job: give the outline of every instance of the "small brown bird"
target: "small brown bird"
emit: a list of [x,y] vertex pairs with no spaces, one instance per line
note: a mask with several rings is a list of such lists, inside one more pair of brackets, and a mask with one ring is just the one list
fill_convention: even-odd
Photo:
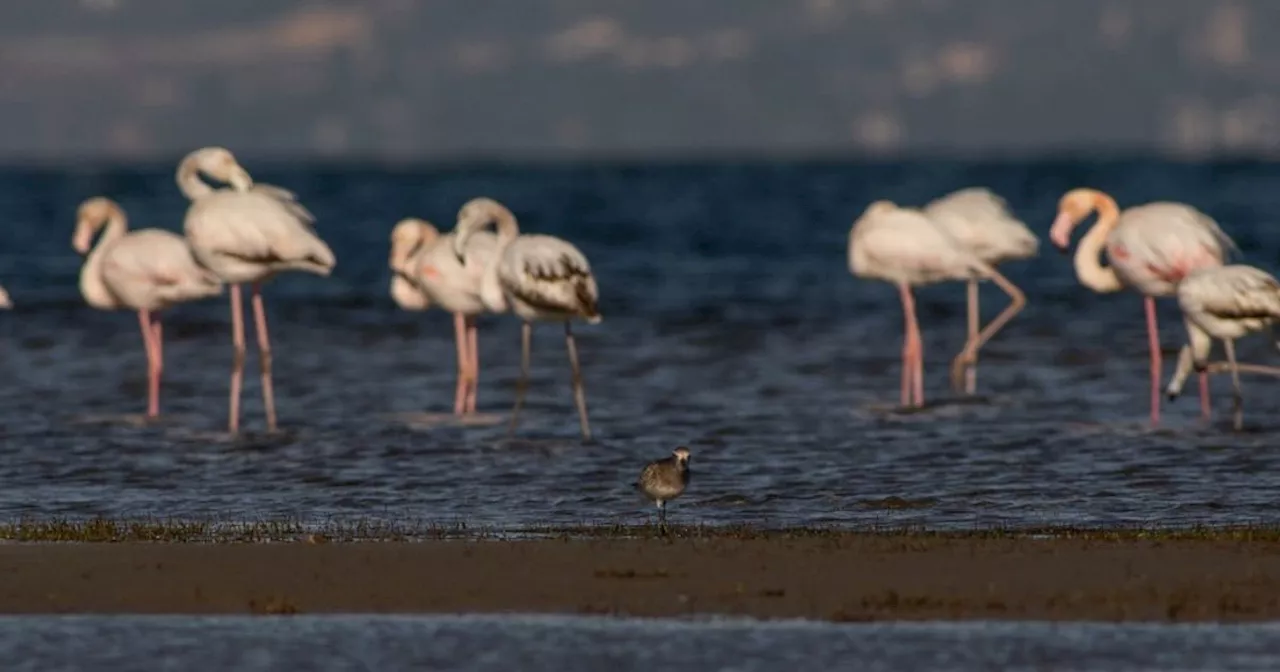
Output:
[[690,451],[682,445],[674,450],[671,457],[651,462],[644,468],[636,485],[637,489],[649,499],[655,502],[659,510],[659,524],[665,527],[665,504],[681,495],[687,486],[690,476],[689,466]]

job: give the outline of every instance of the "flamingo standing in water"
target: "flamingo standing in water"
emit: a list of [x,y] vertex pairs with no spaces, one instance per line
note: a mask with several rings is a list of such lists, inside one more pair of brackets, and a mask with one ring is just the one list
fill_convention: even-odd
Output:
[[[1060,199],[1058,214],[1050,230],[1050,237],[1054,245],[1064,252],[1069,248],[1071,232],[1078,223],[1096,210],[1098,220],[1079,243],[1074,259],[1075,272],[1081,283],[1098,293],[1112,293],[1129,287],[1144,296],[1151,361],[1151,424],[1159,424],[1162,362],[1157,325],[1155,298],[1173,295],[1181,281],[1192,271],[1221,266],[1229,251],[1235,249],[1234,243],[1209,216],[1188,205],[1169,202],[1157,202],[1129,208],[1121,212],[1113,197],[1095,189],[1079,188],[1068,192]],[[1208,373],[1200,372],[1201,415],[1207,419],[1210,415]],[[1098,259],[1105,248],[1110,265],[1104,267]]]
[[[182,192],[191,202],[184,221],[184,230],[196,259],[230,286],[234,356],[230,396],[229,430],[234,435],[239,429],[239,407],[245,352],[241,283],[252,283],[252,303],[259,347],[263,397],[269,432],[277,428],[272,381],[270,340],[261,293],[261,286],[280,272],[301,271],[328,277],[336,263],[332,251],[315,233],[312,227],[315,218],[286,190],[269,185],[255,184],[229,151],[219,147],[208,147],[191,152],[178,166],[176,180]],[[211,179],[230,184],[232,189],[213,189],[201,179],[201,173]]]
[[[1031,258],[1038,254],[1039,241],[1023,222],[1013,216],[1002,198],[985,188],[966,188],[932,201],[923,208],[924,213],[940,226],[955,240],[984,262],[994,267],[1007,261]],[[968,341],[972,341],[978,337],[980,323],[979,302],[979,277],[970,277],[967,282]],[[966,367],[962,390],[968,394],[974,394],[976,387],[977,355],[975,351],[973,361]],[[959,388],[960,382],[953,379],[953,385]]]
[[[481,298],[481,286],[485,271],[492,263],[497,249],[497,238],[492,233],[480,232],[471,235],[465,249],[465,262],[460,262],[454,251],[454,232],[442,236],[434,226],[420,219],[408,218],[399,222],[393,230],[390,264],[394,272],[392,291],[406,293],[406,301],[421,306],[420,311],[434,303],[454,315],[458,363],[459,367],[454,409],[457,416],[476,412],[479,361],[476,316],[488,310]],[[396,279],[408,285],[397,288]]]
[[1010,296],[1011,303],[984,328],[968,340],[953,362],[952,379],[956,381],[976,358],[978,350],[988,341],[1026,304],[1024,294],[993,267],[961,244],[920,210],[901,208],[889,201],[878,201],[871,204],[851,227],[848,253],[850,270],[855,276],[882,280],[898,286],[905,316],[901,401],[902,406],[917,407],[924,405],[923,382],[923,352],[912,287],[946,281],[962,281],[989,278]]
[[1242,395],[1239,380],[1240,370],[1280,376],[1280,368],[1241,364],[1236,361],[1234,340],[1253,332],[1270,330],[1280,316],[1280,285],[1274,277],[1262,270],[1244,264],[1199,269],[1188,274],[1177,287],[1178,302],[1183,313],[1189,341],[1180,351],[1175,373],[1166,391],[1171,401],[1178,396],[1192,368],[1206,375],[1213,369],[1208,361],[1213,339],[1222,339],[1233,386],[1233,421],[1236,431],[1243,425]]
[[459,211],[452,247],[457,260],[465,265],[471,263],[467,252],[471,238],[484,227],[494,225],[497,230],[495,258],[484,270],[481,286],[481,298],[485,306],[493,312],[504,312],[509,308],[522,319],[522,366],[510,428],[514,431],[527,387],[533,321],[563,322],[568,355],[572,371],[572,386],[584,441],[591,438],[585,396],[571,320],[579,317],[589,324],[597,324],[603,319],[598,310],[598,288],[586,257],[571,243],[551,236],[534,234],[521,235],[515,217],[508,208],[489,198],[476,198],[465,204]]
[[[103,310],[129,309],[137,311],[148,362],[148,418],[158,418],[160,380],[163,368],[162,329],[158,312],[175,304],[218,295],[222,290],[222,283],[214,274],[197,263],[185,239],[175,233],[158,229],[142,229],[129,232],[125,213],[120,206],[108,198],[96,197],[85,201],[79,206],[72,244],[75,250],[86,258],[80,274],[80,290],[89,306]],[[105,225],[105,231],[94,246],[94,237]]]

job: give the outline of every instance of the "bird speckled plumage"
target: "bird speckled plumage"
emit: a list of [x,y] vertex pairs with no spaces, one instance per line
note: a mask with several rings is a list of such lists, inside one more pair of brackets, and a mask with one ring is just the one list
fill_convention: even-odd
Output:
[[689,461],[690,451],[684,446],[675,449],[670,457],[650,462],[642,471],[636,485],[637,489],[656,504],[659,510],[660,519],[665,522],[665,504],[681,495],[686,488],[690,479]]

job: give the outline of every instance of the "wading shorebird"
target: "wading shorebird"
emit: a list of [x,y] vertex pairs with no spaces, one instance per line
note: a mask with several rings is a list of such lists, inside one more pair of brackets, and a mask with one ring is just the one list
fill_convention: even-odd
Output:
[[514,431],[527,389],[530,358],[532,323],[536,321],[563,322],[567,350],[572,372],[572,387],[583,439],[591,439],[584,389],[571,322],[575,317],[593,325],[603,321],[598,309],[598,287],[586,257],[569,241],[546,235],[520,233],[516,219],[511,211],[493,199],[480,197],[465,203],[458,213],[452,248],[459,262],[467,266],[474,259],[467,255],[472,237],[489,225],[497,228],[497,247],[494,259],[484,270],[481,286],[481,300],[490,311],[501,313],[509,309],[522,319],[521,373],[509,431]]
[[[488,310],[481,297],[482,283],[486,270],[494,261],[498,247],[496,235],[488,232],[475,232],[466,243],[465,262],[458,261],[453,248],[455,234],[451,232],[442,236],[436,227],[421,219],[405,218],[393,228],[390,264],[395,274],[392,285],[393,298],[403,307],[412,302],[414,310],[423,310],[434,304],[454,315],[458,370],[454,410],[456,415],[476,413],[479,360],[476,317]],[[407,287],[397,285],[397,281],[411,285]]]
[[[930,202],[923,208],[923,212],[960,244],[980,259],[993,267],[1008,261],[1032,258],[1038,254],[1039,240],[1027,227],[1009,211],[1006,201],[986,188],[974,187],[960,190]],[[980,277],[970,277],[967,281],[968,342],[976,340],[980,329],[979,294]],[[977,351],[966,368],[961,392],[972,395],[976,389]]]
[[1254,332],[1271,331],[1276,321],[1280,319],[1280,285],[1274,277],[1262,270],[1243,264],[1195,270],[1183,279],[1177,290],[1178,301],[1183,313],[1189,342],[1181,348],[1174,375],[1166,390],[1170,400],[1176,399],[1192,369],[1206,375],[1221,369],[1208,363],[1213,338],[1223,342],[1233,386],[1233,424],[1237,431],[1243,426],[1243,402],[1239,379],[1240,370],[1271,375],[1280,375],[1280,368],[1237,363],[1233,340]]
[[[1097,221],[1079,243],[1073,262],[1078,279],[1082,284],[1098,293],[1112,293],[1128,288],[1144,296],[1151,363],[1151,423],[1158,426],[1160,413],[1160,385],[1162,381],[1162,361],[1157,327],[1155,298],[1174,295],[1181,281],[1194,270],[1221,266],[1235,245],[1213,219],[1191,206],[1179,203],[1159,202],[1131,207],[1121,212],[1114,198],[1096,189],[1077,188],[1060,198],[1058,214],[1050,230],[1050,238],[1058,249],[1065,252],[1069,248],[1072,231],[1079,222],[1096,211]],[[1208,373],[1203,371],[1200,376],[1201,412],[1206,420],[1210,415]],[[1101,265],[1100,256],[1105,248],[1109,266]]]
[[854,223],[850,231],[848,251],[849,268],[855,276],[881,280],[894,284],[899,291],[905,317],[904,344],[902,353],[901,404],[907,407],[919,407],[924,404],[923,383],[923,352],[912,287],[947,281],[968,281],[976,279],[990,279],[1010,296],[1011,303],[983,329],[967,340],[966,345],[953,361],[951,376],[953,387],[961,388],[966,370],[976,361],[978,350],[1003,327],[1025,304],[1024,294],[993,267],[963,246],[920,210],[899,207],[890,201],[873,202]]
[[680,496],[687,486],[690,476],[689,464],[690,450],[682,446],[675,449],[670,457],[650,462],[642,471],[636,485],[637,489],[647,498],[655,503],[658,509],[660,526],[666,527],[666,503]]
[[[130,309],[137,312],[146,351],[148,374],[148,392],[147,417],[153,419],[159,417],[159,393],[163,364],[162,329],[158,312],[176,304],[220,295],[223,283],[210,271],[196,262],[185,238],[169,231],[151,228],[128,231],[127,218],[122,208],[109,198],[94,197],[79,205],[72,247],[85,258],[79,278],[80,291],[89,306],[102,310]],[[105,225],[105,230],[95,244],[94,237]]]
[[[256,184],[230,151],[219,147],[208,147],[192,152],[181,161],[175,178],[183,194],[191,201],[184,222],[184,231],[196,259],[230,286],[230,302],[232,317],[233,363],[229,401],[229,432],[238,433],[240,401],[245,355],[245,338],[240,283],[252,283],[251,298],[258,343],[263,395],[268,431],[277,429],[272,376],[270,339],[261,292],[262,285],[281,272],[300,271],[328,277],[336,264],[333,252],[313,231],[314,216],[287,190],[267,184]],[[229,184],[230,188],[214,189],[202,180],[200,175]]]
[[0,285],[0,309],[11,309],[13,306],[9,295],[5,289]]

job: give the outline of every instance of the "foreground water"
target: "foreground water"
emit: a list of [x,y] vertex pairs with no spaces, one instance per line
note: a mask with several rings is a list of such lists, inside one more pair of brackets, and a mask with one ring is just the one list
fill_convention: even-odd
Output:
[[112,672],[137,670],[240,671],[303,669],[316,671],[426,669],[488,670],[557,671],[635,670],[763,672],[769,670],[842,669],[910,671],[1053,670],[1123,671],[1280,670],[1280,628],[1273,626],[1059,624],[998,622],[841,625],[801,622],[632,620],[534,616],[396,617],[345,616],[284,618],[72,616],[68,617],[0,618],[0,649],[9,670],[49,672],[85,669]]
[[[0,212],[5,220],[0,275],[19,308],[0,317],[0,516],[169,516],[222,519],[368,517],[493,525],[641,521],[650,513],[630,488],[642,463],[685,443],[693,450],[694,485],[672,512],[681,522],[916,524],[934,527],[1055,524],[1191,524],[1271,521],[1280,495],[1280,453],[1272,449],[1280,403],[1270,380],[1246,378],[1246,432],[1230,433],[1226,379],[1215,380],[1219,418],[1209,427],[1198,423],[1194,395],[1167,406],[1163,428],[1148,429],[1147,356],[1140,300],[1131,294],[1097,296],[1079,286],[1066,259],[1044,244],[1040,258],[1004,268],[1029,295],[1030,307],[983,352],[979,399],[961,403],[946,391],[946,365],[963,338],[963,288],[946,284],[920,292],[930,408],[913,414],[895,412],[902,317],[893,288],[849,276],[845,251],[849,224],[873,198],[916,204],[962,186],[990,185],[1042,236],[1065,189],[1087,184],[1111,190],[1124,205],[1165,197],[1194,203],[1213,215],[1239,243],[1247,261],[1274,271],[1280,236],[1271,219],[1280,202],[1277,164],[1101,163],[810,165],[806,164],[389,170],[350,167],[248,166],[258,179],[296,189],[340,259],[333,278],[283,277],[268,288],[282,435],[263,436],[253,352],[245,395],[247,436],[235,441],[223,434],[230,350],[226,298],[174,309],[166,318],[165,421],[152,427],[132,422],[145,405],[144,355],[134,316],[87,309],[76,291],[79,259],[68,246],[77,203],[88,195],[111,194],[127,208],[133,225],[179,229],[184,206],[168,168],[0,172]],[[388,232],[400,216],[425,216],[447,228],[461,202],[482,193],[509,203],[527,230],[569,237],[590,257],[601,287],[604,324],[578,329],[596,442],[584,445],[576,434],[561,332],[552,325],[535,330],[535,379],[522,430],[509,440],[503,427],[518,365],[518,326],[511,317],[486,317],[481,326],[481,422],[465,427],[447,420],[456,369],[449,316],[398,311],[387,296]],[[1174,304],[1162,305],[1163,342],[1171,351],[1184,337]],[[1241,356],[1262,361],[1276,357],[1265,343],[1245,343]],[[995,287],[983,287],[988,318],[1005,303]]]

